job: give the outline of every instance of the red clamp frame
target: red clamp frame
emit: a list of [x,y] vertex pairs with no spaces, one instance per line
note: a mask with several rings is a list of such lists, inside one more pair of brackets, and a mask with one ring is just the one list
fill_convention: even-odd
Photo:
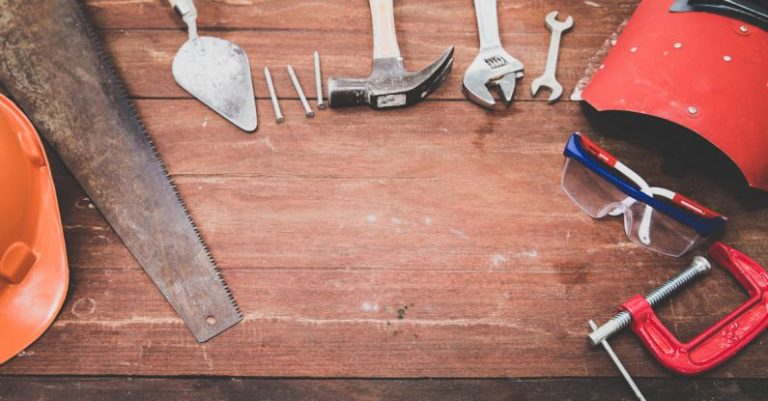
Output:
[[681,343],[660,321],[644,297],[637,294],[619,307],[632,315],[631,328],[660,363],[671,370],[684,375],[695,375],[709,370],[728,360],[768,327],[768,274],[758,263],[739,251],[720,242],[716,242],[709,248],[709,254],[715,262],[729,271],[748,292],[750,299],[714,325],[686,343]]

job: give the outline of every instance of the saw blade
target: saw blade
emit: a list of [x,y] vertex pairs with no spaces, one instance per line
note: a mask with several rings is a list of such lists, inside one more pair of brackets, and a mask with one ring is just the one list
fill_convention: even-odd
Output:
[[0,0],[0,38],[0,79],[9,93],[31,119],[40,133],[58,154],[136,259],[198,340],[203,343],[243,319],[239,308],[201,237],[138,116],[98,36],[88,22],[82,5],[77,0]]

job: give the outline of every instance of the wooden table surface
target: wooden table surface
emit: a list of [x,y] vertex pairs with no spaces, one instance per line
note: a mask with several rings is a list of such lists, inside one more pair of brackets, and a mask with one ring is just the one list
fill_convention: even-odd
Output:
[[[519,81],[512,107],[490,113],[466,101],[460,90],[461,76],[478,51],[475,18],[470,0],[396,1],[395,14],[400,47],[409,70],[421,69],[450,45],[456,46],[454,70],[441,88],[416,107],[378,113],[366,107],[319,111],[314,119],[305,119],[283,66],[293,64],[308,93],[313,96],[312,50],[320,51],[324,76],[366,76],[370,70],[371,26],[367,1],[269,0],[197,1],[202,32],[234,41],[247,51],[253,72],[260,126],[254,135],[243,134],[180,89],[170,75],[173,53],[187,38],[180,21],[163,0],[87,0],[87,7],[170,171],[245,314],[244,321],[208,343],[198,344],[68,172],[53,157],[71,272],[71,290],[57,321],[34,345],[0,368],[0,400],[54,399],[113,400],[190,399],[347,399],[632,400],[605,352],[592,352],[585,346],[586,320],[604,321],[623,299],[658,285],[687,265],[691,257],[666,258],[634,245],[625,237],[620,219],[592,221],[559,188],[563,147],[570,131],[585,131],[656,185],[675,189],[730,216],[724,240],[768,266],[768,200],[759,194],[741,191],[698,169],[671,168],[680,161],[617,135],[586,117],[580,105],[566,99],[592,57],[621,22],[631,15],[637,1],[501,1],[499,13],[503,46],[526,65],[526,77]],[[650,400],[768,400],[768,346],[763,335],[725,365],[696,380],[671,375],[657,364],[632,333],[624,331],[611,342]],[[719,268],[711,276],[696,283],[659,309],[662,319],[687,340],[747,299],[735,281]],[[530,80],[543,72],[549,37],[543,18],[551,9],[574,16],[575,26],[563,39],[558,76],[567,91],[554,106],[530,97]],[[267,64],[272,70],[287,122],[276,126],[261,70]]]

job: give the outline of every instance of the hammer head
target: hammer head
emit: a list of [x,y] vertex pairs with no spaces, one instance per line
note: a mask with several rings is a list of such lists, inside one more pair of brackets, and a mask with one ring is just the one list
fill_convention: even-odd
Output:
[[436,60],[428,67],[418,72],[409,73],[405,69],[402,57],[384,58],[374,59],[371,76],[364,78],[330,78],[328,83],[329,93],[329,105],[334,108],[366,104],[375,109],[381,109],[408,106],[419,102],[440,85],[450,71],[453,64],[453,56],[454,48],[450,47]]

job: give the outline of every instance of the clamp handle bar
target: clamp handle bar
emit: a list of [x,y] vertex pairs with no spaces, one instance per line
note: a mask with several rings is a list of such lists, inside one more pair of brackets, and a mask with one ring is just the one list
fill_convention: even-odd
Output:
[[750,298],[742,305],[709,328],[686,343],[681,342],[662,324],[645,298],[638,294],[621,305],[620,309],[627,311],[632,315],[631,328],[660,363],[671,370],[686,375],[695,375],[709,370],[728,360],[768,327],[768,274],[758,263],[739,251],[720,242],[716,242],[709,249],[710,256],[721,266],[728,270],[748,292]]

